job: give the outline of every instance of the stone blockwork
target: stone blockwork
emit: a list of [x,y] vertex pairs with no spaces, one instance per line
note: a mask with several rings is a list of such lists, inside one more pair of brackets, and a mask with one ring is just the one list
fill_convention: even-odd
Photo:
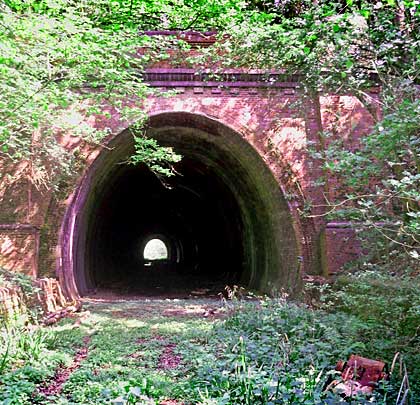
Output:
[[[199,80],[191,75],[193,71],[182,69],[151,69],[145,77],[156,92],[146,100],[138,103],[138,108],[143,109],[153,122],[154,116],[162,120],[174,113],[183,114],[183,122],[176,125],[210,133],[215,136],[223,136],[223,132],[217,133],[218,125],[225,127],[236,134],[256,151],[275,179],[287,205],[292,224],[290,231],[296,236],[299,269],[311,274],[336,273],[347,260],[356,257],[359,248],[351,230],[327,227],[322,215],[326,189],[316,182],[323,173],[319,162],[308,153],[308,148],[318,144],[320,130],[331,131],[331,139],[342,138],[350,145],[357,145],[358,139],[369,131],[373,122],[372,117],[354,97],[333,95],[320,97],[321,116],[317,115],[316,103],[301,99],[298,81],[277,82],[271,84],[257,74],[236,77],[234,81],[212,82],[206,79]],[[13,176],[15,168],[9,168],[10,177],[3,176],[0,185],[0,209],[2,221],[13,224],[23,216],[30,219],[32,228],[0,228],[1,257],[0,265],[8,268],[35,274],[38,268],[37,259],[40,248],[44,276],[58,274],[65,284],[75,283],[64,275],[73,264],[64,253],[70,247],[77,228],[73,225],[77,218],[74,203],[88,185],[83,180],[92,175],[95,164],[106,149],[86,144],[71,134],[60,134],[60,141],[69,151],[76,150],[85,163],[80,173],[70,182],[63,186],[59,193],[54,195],[49,191],[44,191],[22,185],[15,190],[7,183]],[[121,120],[118,112],[109,107],[110,117],[74,116],[81,124],[110,129],[111,134],[107,141],[111,146],[130,124]],[[313,204],[313,218],[303,218],[301,213],[309,204]],[[335,179],[331,179],[332,193],[340,192],[340,188]],[[41,237],[41,246],[38,245],[38,227],[46,237]],[[187,116],[203,118],[189,123]],[[15,214],[16,207],[23,208],[24,214]],[[74,285],[64,291],[78,291]],[[322,242],[324,229],[326,236]],[[196,122],[201,122],[199,129]]]

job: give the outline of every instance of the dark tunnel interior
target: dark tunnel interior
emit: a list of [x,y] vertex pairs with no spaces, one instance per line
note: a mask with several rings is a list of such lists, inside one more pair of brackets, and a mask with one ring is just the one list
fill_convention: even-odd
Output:
[[[159,178],[144,165],[135,166],[124,163],[133,152],[134,146],[132,134],[128,131],[123,132],[97,158],[78,190],[77,197],[72,204],[64,230],[64,252],[69,252],[63,265],[69,270],[63,273],[80,295],[87,295],[97,288],[144,295],[183,294],[195,290],[221,291],[225,285],[242,285],[257,291],[270,292],[277,288],[288,288],[296,282],[299,256],[293,224],[288,205],[278,184],[269,168],[256,150],[236,132],[214,120],[199,115],[184,113],[165,113],[150,119],[147,136],[154,138],[163,146],[170,146],[183,157],[175,167],[176,175],[165,179]],[[144,258],[145,247],[152,238],[162,241],[167,251],[167,257],[156,260]]]
[[[181,292],[205,287],[210,290],[218,285],[236,283],[240,280],[243,266],[243,243],[241,239],[243,225],[241,222],[240,209],[232,193],[210,168],[198,160],[184,157],[177,167],[177,176],[162,181],[145,166],[123,166],[116,172],[97,202],[89,227],[91,236],[88,241],[89,263],[93,285],[104,288],[116,288],[144,293],[161,293]],[[144,250],[147,242],[154,238],[163,241],[168,251],[168,259],[151,261],[144,258]]]

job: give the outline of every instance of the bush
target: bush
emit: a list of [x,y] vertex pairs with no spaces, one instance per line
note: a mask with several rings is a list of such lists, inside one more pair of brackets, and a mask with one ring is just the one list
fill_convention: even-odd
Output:
[[390,272],[387,267],[382,271],[372,264],[373,270],[360,271],[339,276],[331,286],[322,288],[319,307],[333,313],[343,313],[356,318],[360,323],[361,327],[357,339],[365,346],[365,356],[373,358],[380,358],[391,364],[394,355],[399,352],[407,368],[411,389],[412,403],[420,403],[420,371],[417,366],[420,362],[420,294],[420,279],[408,271]]
[[[198,388],[202,396],[201,400],[208,404],[333,404],[344,401],[341,397],[325,390],[326,385],[333,377],[338,378],[334,369],[338,359],[346,359],[353,353],[369,356],[368,343],[362,338],[365,324],[357,318],[339,311],[334,313],[311,309],[279,299],[265,299],[258,305],[251,303],[239,305],[232,317],[219,327],[209,343],[219,348],[215,363],[208,363],[197,370]],[[385,403],[381,394],[377,393],[374,403],[381,404]],[[371,399],[361,398],[358,403],[370,403]]]

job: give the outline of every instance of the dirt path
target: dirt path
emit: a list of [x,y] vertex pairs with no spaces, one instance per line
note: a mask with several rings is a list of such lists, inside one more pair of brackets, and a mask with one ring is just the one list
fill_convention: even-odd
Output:
[[45,398],[45,402],[51,397],[55,397],[61,393],[63,386],[73,373],[79,368],[81,364],[88,355],[88,346],[90,342],[90,337],[86,335],[83,339],[83,345],[76,353],[74,357],[73,361],[71,365],[67,367],[61,367],[57,369],[53,378],[49,382],[42,386],[38,390],[38,394]]

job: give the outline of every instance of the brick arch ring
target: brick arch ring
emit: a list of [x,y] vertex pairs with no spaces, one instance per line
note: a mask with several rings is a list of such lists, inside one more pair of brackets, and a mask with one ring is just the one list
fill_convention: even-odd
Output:
[[301,249],[296,222],[280,185],[256,148],[248,141],[246,128],[237,123],[230,125],[202,113],[183,111],[161,111],[150,114],[145,127],[146,136],[156,139],[161,145],[171,147],[184,157],[175,170],[180,174],[170,179],[170,187],[162,189],[152,174],[144,167],[136,168],[121,164],[134,152],[133,134],[127,129],[112,137],[87,170],[73,194],[61,225],[59,246],[60,250],[57,273],[64,291],[70,298],[84,295],[102,284],[111,285],[116,277],[121,277],[131,284],[138,281],[136,270],[138,265],[132,251],[147,234],[169,234],[183,250],[184,262],[177,265],[185,272],[194,271],[197,277],[216,278],[229,273],[234,281],[249,288],[268,293],[278,290],[294,291],[300,284]]

